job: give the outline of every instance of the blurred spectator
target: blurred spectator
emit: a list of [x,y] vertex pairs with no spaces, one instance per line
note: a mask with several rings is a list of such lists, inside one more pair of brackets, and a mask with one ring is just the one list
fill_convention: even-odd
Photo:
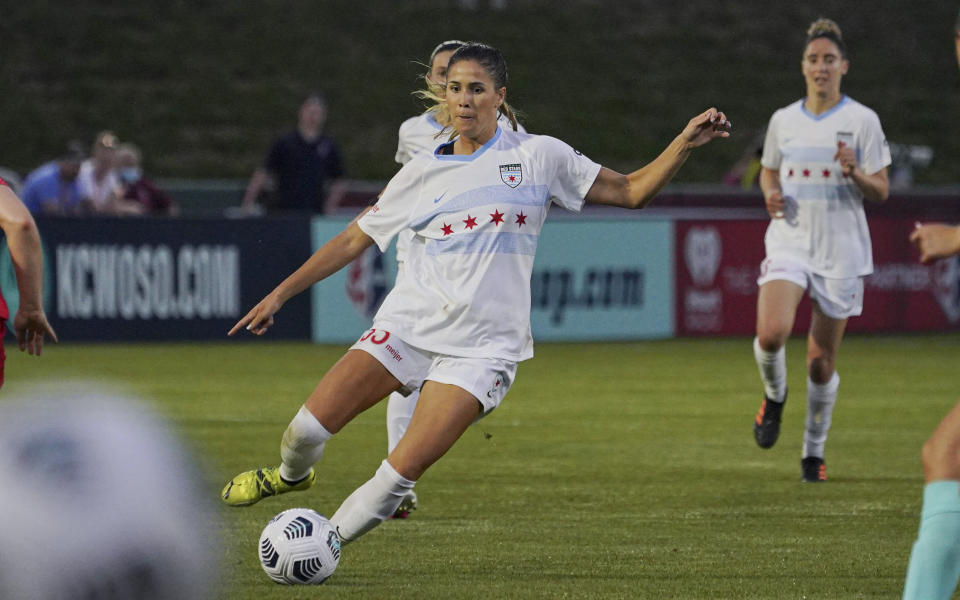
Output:
[[258,204],[262,192],[271,180],[275,187],[275,198],[266,206],[269,211],[308,211],[314,213],[328,213],[327,207],[337,205],[344,190],[344,184],[336,180],[344,175],[340,152],[333,138],[322,134],[327,114],[326,102],[321,94],[313,93],[307,97],[300,107],[297,128],[284,134],[274,141],[263,165],[254,172],[243,199],[241,209],[244,214],[255,214],[262,211]]
[[915,170],[928,167],[933,159],[933,148],[926,145],[913,145],[890,142],[888,144],[893,162],[891,168],[892,172],[890,182],[891,189],[903,190],[913,187]]
[[761,168],[761,158],[763,151],[763,145],[765,137],[765,129],[751,139],[741,158],[737,161],[723,177],[723,181],[726,185],[739,187],[744,190],[759,189],[759,176]]
[[65,154],[57,160],[43,164],[28,175],[23,186],[23,201],[31,213],[38,215],[72,215],[81,211],[80,195],[77,180],[81,165],[86,155],[80,142],[71,142]]
[[10,188],[18,195],[22,193],[23,182],[20,176],[16,171],[0,166],[0,179],[3,179]]
[[117,210],[116,204],[118,199],[116,195],[119,182],[114,166],[114,158],[118,139],[112,132],[104,131],[97,135],[93,144],[90,157],[81,165],[79,175],[77,179],[82,202],[87,206],[89,212],[103,214],[115,214]]
[[143,176],[141,164],[141,153],[138,147],[130,142],[119,145],[116,151],[115,160],[116,169],[120,183],[119,188],[117,210],[118,214],[156,216],[174,216],[179,212],[177,206],[168,194],[157,188],[153,182]]

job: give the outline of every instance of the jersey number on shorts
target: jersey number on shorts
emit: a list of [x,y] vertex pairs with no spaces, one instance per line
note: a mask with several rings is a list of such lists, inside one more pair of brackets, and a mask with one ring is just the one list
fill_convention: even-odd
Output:
[[386,331],[381,331],[382,337],[378,339],[375,335],[377,330],[375,329],[371,329],[363,335],[360,339],[360,341],[367,341],[368,339],[373,343],[379,345],[385,343],[389,339],[390,333]]

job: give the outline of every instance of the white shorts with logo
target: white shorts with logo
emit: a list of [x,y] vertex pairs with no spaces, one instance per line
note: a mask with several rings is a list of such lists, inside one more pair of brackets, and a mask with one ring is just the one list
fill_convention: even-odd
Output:
[[805,265],[798,261],[785,257],[769,256],[761,263],[760,276],[757,281],[759,286],[774,280],[784,280],[792,282],[807,290],[811,299],[816,302],[823,313],[834,319],[844,319],[862,314],[864,284],[863,277],[837,279],[824,277],[814,273]]
[[367,352],[385,366],[389,372],[401,382],[400,394],[407,395],[419,389],[426,380],[455,385],[473,394],[482,406],[482,417],[490,413],[500,404],[515,378],[518,363],[495,358],[465,358],[431,352],[408,345],[398,337],[378,327],[375,327],[365,332],[351,348]]

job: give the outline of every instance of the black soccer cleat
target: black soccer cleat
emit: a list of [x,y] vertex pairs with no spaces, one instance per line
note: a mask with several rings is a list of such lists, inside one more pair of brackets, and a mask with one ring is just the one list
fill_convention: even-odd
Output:
[[810,456],[802,459],[801,463],[802,477],[802,481],[814,483],[821,482],[825,482],[827,479],[825,462],[823,458]]
[[774,446],[779,436],[782,413],[787,398],[786,391],[783,402],[778,403],[771,400],[765,396],[755,419],[753,429],[756,442],[761,448],[768,449]]

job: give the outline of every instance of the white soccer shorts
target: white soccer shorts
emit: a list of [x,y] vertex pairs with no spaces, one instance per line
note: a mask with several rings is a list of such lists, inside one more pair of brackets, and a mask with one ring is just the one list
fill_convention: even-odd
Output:
[[379,361],[402,385],[399,393],[406,395],[419,389],[426,380],[457,386],[472,394],[483,407],[482,416],[488,414],[500,405],[516,376],[517,363],[497,358],[474,358],[458,357],[426,351],[409,345],[398,337],[379,327],[368,329],[351,348],[365,351]]
[[829,317],[840,320],[861,315],[863,307],[864,282],[862,277],[846,278],[827,278],[811,272],[806,265],[786,257],[769,256],[761,263],[760,276],[757,281],[759,286],[774,280],[784,280],[792,282],[807,290],[812,300],[816,301],[823,313]]

